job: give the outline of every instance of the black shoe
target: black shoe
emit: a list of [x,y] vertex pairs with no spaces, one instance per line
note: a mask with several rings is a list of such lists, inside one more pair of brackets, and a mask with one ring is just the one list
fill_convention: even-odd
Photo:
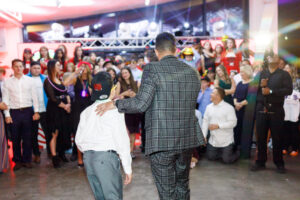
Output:
[[61,167],[60,164],[60,158],[57,156],[52,156],[52,161],[54,169],[55,168],[60,168]]
[[254,164],[251,168],[250,170],[254,172],[262,170],[265,170],[266,169],[265,165]]
[[71,159],[69,160],[73,162],[77,160],[77,155],[76,154],[72,154],[70,158]]
[[23,163],[23,167],[31,169],[29,168],[33,168],[33,167],[31,163]]
[[81,168],[85,167],[84,166],[84,163],[80,164],[78,162],[78,167]]
[[284,166],[277,166],[276,172],[280,174],[285,174],[286,172],[286,170]]
[[20,162],[16,162],[15,166],[14,166],[13,170],[16,171],[22,168],[22,164]]
[[59,155],[59,158],[64,162],[69,162],[69,161],[64,154],[63,155]]

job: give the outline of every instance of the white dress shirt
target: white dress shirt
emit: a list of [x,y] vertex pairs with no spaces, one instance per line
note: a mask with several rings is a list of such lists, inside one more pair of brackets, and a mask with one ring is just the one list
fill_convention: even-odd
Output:
[[75,141],[79,150],[83,152],[90,150],[97,151],[102,151],[115,150],[119,154],[122,164],[124,170],[127,175],[132,173],[131,163],[132,161],[130,153],[130,145],[129,138],[126,127],[125,122],[124,114],[119,113],[117,109],[115,109],[108,111],[101,117],[95,113],[97,105],[110,101],[111,100],[99,100],[94,103],[83,111],[80,116],[80,120],[76,134]]
[[142,77],[143,72],[139,69],[137,68],[133,69],[131,69],[131,70],[134,80],[140,82]]
[[45,112],[46,112],[46,109],[44,100],[44,96],[43,83],[40,77],[41,76],[32,76],[36,90],[37,95],[39,104],[39,111],[40,113]]
[[212,103],[207,106],[204,116],[203,120],[202,129],[204,136],[206,139],[208,132],[208,128],[210,124],[215,124],[219,126],[219,129],[214,130],[210,131],[210,135],[209,142],[212,146],[217,147],[225,147],[233,143],[234,143],[234,135],[233,128],[236,126],[237,120],[234,108],[229,104],[223,101],[223,100],[218,104],[216,105]]
[[34,107],[34,112],[39,112],[39,107],[38,100],[36,92],[36,87],[34,86],[34,82],[32,78],[25,75],[21,75],[23,76],[19,79],[14,76],[11,77],[4,81],[2,88],[2,94],[3,102],[8,106],[8,110],[4,110],[5,117],[10,117],[9,109],[17,109],[29,107]]

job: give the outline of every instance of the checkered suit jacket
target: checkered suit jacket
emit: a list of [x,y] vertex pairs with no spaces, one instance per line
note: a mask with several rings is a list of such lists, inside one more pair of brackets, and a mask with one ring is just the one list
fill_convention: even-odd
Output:
[[155,152],[162,151],[179,150],[192,148],[204,144],[204,138],[197,119],[195,115],[196,102],[198,94],[200,90],[200,82],[198,74],[192,67],[180,61],[174,56],[166,56],[158,62],[151,63],[145,66],[139,91],[135,97],[118,101],[116,102],[119,112],[132,113],[139,113],[146,112],[145,118],[146,142],[145,153],[148,155]]

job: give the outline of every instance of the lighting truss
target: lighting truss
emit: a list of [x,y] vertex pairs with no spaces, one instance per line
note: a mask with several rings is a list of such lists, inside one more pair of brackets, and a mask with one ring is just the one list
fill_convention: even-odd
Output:
[[[143,49],[147,46],[151,46],[149,47],[153,48],[155,47],[155,37],[139,37],[135,38],[76,38],[54,39],[50,39],[45,41],[45,42],[50,43],[76,43],[81,44],[82,48],[85,50],[108,50],[106,49],[114,50],[118,50],[139,49]],[[184,47],[195,44],[195,41],[206,40],[212,40],[217,39],[216,37],[200,36],[194,36],[190,37],[186,36],[188,37],[176,37],[176,46],[180,48],[180,47]]]

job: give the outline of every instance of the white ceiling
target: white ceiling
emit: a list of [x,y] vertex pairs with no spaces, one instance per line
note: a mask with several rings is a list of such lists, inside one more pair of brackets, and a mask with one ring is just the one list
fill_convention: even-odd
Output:
[[20,12],[22,15],[22,23],[30,23],[56,20],[74,18],[105,13],[119,11],[124,10],[128,10],[136,8],[145,7],[145,3],[149,2],[149,6],[169,2],[176,0],[8,0],[2,4],[0,10],[7,10],[15,12]]

